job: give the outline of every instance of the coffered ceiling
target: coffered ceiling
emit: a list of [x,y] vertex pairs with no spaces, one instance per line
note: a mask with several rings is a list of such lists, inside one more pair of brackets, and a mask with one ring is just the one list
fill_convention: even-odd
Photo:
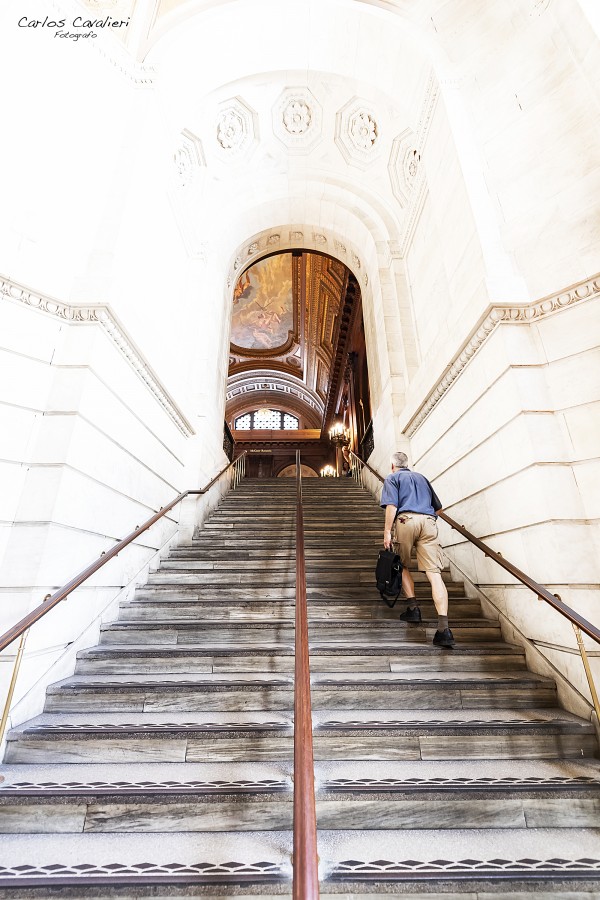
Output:
[[288,251],[263,258],[242,272],[233,288],[227,413],[230,418],[258,401],[300,412],[313,427],[321,425],[332,386],[332,373],[337,370],[335,364],[344,309],[350,283],[356,281],[343,263],[322,254],[306,251]]

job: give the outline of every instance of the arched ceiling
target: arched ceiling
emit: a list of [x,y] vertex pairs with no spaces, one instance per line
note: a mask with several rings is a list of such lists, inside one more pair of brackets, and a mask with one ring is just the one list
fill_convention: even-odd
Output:
[[[239,273],[231,289],[231,326],[227,415],[231,417],[248,408],[248,394],[256,394],[256,399],[268,397],[272,404],[302,414],[307,421],[316,421],[319,428],[328,407],[328,398],[339,382],[340,362],[337,358],[340,341],[344,339],[350,314],[359,293],[356,281],[344,264],[330,256],[298,249],[272,254],[259,260]],[[282,375],[288,384],[281,390],[277,385]],[[289,403],[291,396],[288,386],[294,386],[293,403]]]

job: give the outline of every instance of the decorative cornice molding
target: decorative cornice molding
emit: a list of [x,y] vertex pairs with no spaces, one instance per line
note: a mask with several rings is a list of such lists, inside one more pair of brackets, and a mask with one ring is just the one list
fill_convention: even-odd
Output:
[[71,325],[98,325],[110,339],[185,438],[195,434],[191,425],[173,399],[161,384],[140,352],[107,305],[79,305],[69,304],[32,290],[7,278],[0,276],[0,296],[6,299],[62,320]]
[[[100,32],[97,39],[82,42],[89,46],[137,87],[150,87],[154,84],[155,70],[151,67],[136,61],[127,50],[111,33],[109,28],[106,34]],[[74,3],[63,0],[51,0],[51,7],[59,12],[74,15],[81,14],[81,7]]]
[[461,348],[434,388],[423,403],[408,422],[403,432],[407,437],[411,438],[493,332],[499,324],[519,325],[523,324],[528,325],[571,306],[600,295],[600,273],[591,279],[580,282],[560,291],[534,302],[517,306],[491,306]]

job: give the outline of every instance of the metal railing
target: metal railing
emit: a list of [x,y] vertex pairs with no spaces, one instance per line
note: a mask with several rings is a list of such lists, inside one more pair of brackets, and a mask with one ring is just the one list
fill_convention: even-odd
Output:
[[224,421],[223,444],[223,449],[225,454],[230,462],[233,462],[235,450],[235,441],[227,422],[228,421]]
[[[515,578],[537,595],[538,599],[547,603],[571,623],[574,631],[596,714],[600,724],[600,704],[589,662],[587,652],[583,642],[582,631],[600,645],[600,630],[586,619],[562,601],[559,595],[551,593],[548,589],[531,578],[499,553],[494,550],[441,510],[438,515],[454,529]],[[374,469],[358,457],[353,451],[349,451],[353,477],[364,487],[364,469],[368,470],[379,482],[383,483],[385,479]]]
[[231,489],[235,488],[245,473],[246,450],[237,459],[226,466],[202,489],[184,491],[142,524],[112,547],[109,551],[105,551],[91,564],[58,590],[46,596],[44,601],[0,637],[0,653],[16,640],[20,638],[7,695],[0,723],[0,744],[3,739],[26,643],[30,628],[54,608],[133,541],[146,531],[174,507],[188,496],[205,494],[224,476],[229,473]]
[[295,673],[294,696],[294,789],[293,814],[293,900],[312,900],[319,897],[316,813],[314,783],[314,767],[310,681],[309,647],[302,493],[301,458],[300,451],[296,451],[296,593],[295,616]]

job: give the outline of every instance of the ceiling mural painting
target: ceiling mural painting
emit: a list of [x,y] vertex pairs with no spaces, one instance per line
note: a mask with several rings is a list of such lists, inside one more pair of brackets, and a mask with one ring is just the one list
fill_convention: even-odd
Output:
[[[299,398],[305,393],[318,400],[319,418],[324,411],[333,383],[332,374],[336,369],[337,353],[346,307],[346,298],[351,282],[357,287],[356,280],[343,263],[321,253],[304,250],[282,251],[259,260],[243,272],[232,287],[231,339],[229,361],[229,383],[232,387],[243,376],[246,396],[231,390],[227,398],[227,417],[246,407],[248,400],[247,392],[253,389],[265,392],[268,373],[284,375],[296,385],[294,411],[313,423],[315,419],[314,403],[304,404]],[[271,400],[285,407],[290,395],[283,391],[280,399],[275,389]]]
[[294,302],[292,286],[292,254],[286,253],[272,256],[259,261],[242,274],[234,287],[231,326],[231,343],[234,349],[245,351],[281,352],[293,340],[294,324]]

